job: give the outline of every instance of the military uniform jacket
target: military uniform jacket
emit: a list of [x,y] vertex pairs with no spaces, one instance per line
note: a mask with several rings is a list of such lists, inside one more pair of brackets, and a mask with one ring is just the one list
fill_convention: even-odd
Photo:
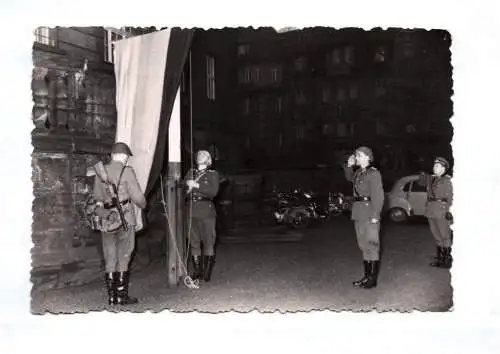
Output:
[[219,191],[219,174],[216,170],[208,169],[201,171],[194,169],[190,169],[186,175],[185,182],[188,180],[195,180],[199,184],[199,188],[193,188],[191,192],[187,194],[186,200],[188,204],[187,207],[188,215],[200,218],[209,218],[216,217],[216,209],[213,200],[217,195]]
[[[122,205],[124,215],[128,225],[132,226],[136,226],[136,219],[134,209],[131,202],[135,204],[141,209],[146,207],[146,199],[137,180],[135,172],[132,167],[126,166],[123,171],[118,189],[118,195],[120,202],[124,202],[130,200],[130,202]],[[104,183],[101,178],[97,175],[94,182],[93,194],[94,200],[109,203],[112,196],[108,194]],[[109,181],[116,185],[123,167],[123,163],[116,161],[112,161],[105,166]]]
[[[353,183],[353,195],[354,199],[351,216],[352,220],[368,220],[373,218],[380,219],[380,215],[384,204],[384,193],[381,175],[377,169],[373,167],[367,167],[365,170],[360,168],[354,171],[353,167],[344,166],[344,170],[346,179]],[[370,201],[356,201],[356,197],[368,197]]]
[[422,174],[420,180],[420,184],[426,186],[428,198],[426,205],[425,216],[429,218],[445,218],[448,211],[449,213],[453,200],[453,189],[450,175],[444,175],[440,177],[427,174]]

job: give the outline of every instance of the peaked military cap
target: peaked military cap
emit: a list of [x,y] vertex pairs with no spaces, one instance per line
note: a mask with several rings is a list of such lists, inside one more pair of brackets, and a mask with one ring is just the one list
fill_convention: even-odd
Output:
[[444,168],[448,170],[450,166],[449,162],[444,158],[442,157],[436,157],[434,161],[434,163],[438,163],[442,165]]

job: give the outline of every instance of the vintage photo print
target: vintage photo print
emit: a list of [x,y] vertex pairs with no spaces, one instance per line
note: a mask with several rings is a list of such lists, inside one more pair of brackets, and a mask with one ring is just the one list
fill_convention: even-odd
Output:
[[[499,47],[492,11],[455,4],[456,12],[440,3],[424,1],[418,10],[391,5],[386,12],[377,4],[357,5],[281,4],[257,3],[215,22],[195,16],[137,21],[134,17],[96,16],[89,22],[71,16],[37,21],[25,19],[27,30],[13,33],[13,47],[25,43],[23,94],[6,94],[13,106],[24,107],[18,138],[7,123],[2,140],[11,161],[3,174],[5,189],[14,196],[6,206],[6,250],[1,266],[15,291],[4,291],[6,310],[5,334],[18,342],[22,322],[38,338],[52,327],[86,334],[107,322],[128,324],[158,338],[176,332],[199,333],[205,343],[214,339],[207,329],[233,337],[268,336],[288,342],[298,328],[319,328],[328,337],[327,327],[352,344],[366,326],[377,339],[382,333],[381,322],[398,329],[397,341],[406,342],[411,334],[423,338],[425,328],[447,343],[446,349],[490,351],[496,346],[492,316],[498,314],[495,249],[498,243],[495,232],[500,176],[495,160],[498,151],[493,109],[498,68],[492,64]],[[144,350],[143,344],[126,340],[122,330],[117,341],[131,350]],[[455,339],[437,334],[452,327],[469,335]],[[216,4],[202,3],[195,13],[216,15]],[[13,312],[24,288],[24,316]],[[133,5],[151,14],[161,12],[146,3]],[[215,326],[235,321],[227,332]],[[80,11],[96,13],[89,1]],[[16,70],[5,77],[21,82]],[[15,173],[23,163],[28,170],[24,175]],[[26,240],[22,249],[15,240]],[[26,187],[19,186],[23,175]]]
[[309,311],[315,309],[362,311],[448,311],[453,303],[450,269],[453,261],[453,155],[452,151],[453,77],[450,46],[453,38],[446,29],[374,29],[317,27],[192,29],[143,27],[37,27],[33,47],[33,194],[32,304],[34,313],[86,312],[95,310],[126,311],[158,310],[215,312],[226,311]]

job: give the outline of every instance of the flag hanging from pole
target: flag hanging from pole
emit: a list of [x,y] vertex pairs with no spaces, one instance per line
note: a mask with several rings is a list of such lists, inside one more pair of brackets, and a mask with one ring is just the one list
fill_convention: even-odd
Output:
[[[178,87],[191,42],[194,30],[183,30],[179,28],[172,28],[121,40],[116,42],[114,48],[114,66],[116,81],[116,101],[117,117],[116,136],[115,141],[120,141],[128,144],[134,154],[128,164],[134,168],[141,188],[147,196],[160,175],[165,164],[164,159],[168,157],[168,128]],[[144,227],[142,213],[139,208],[136,208],[137,222],[136,232]]]

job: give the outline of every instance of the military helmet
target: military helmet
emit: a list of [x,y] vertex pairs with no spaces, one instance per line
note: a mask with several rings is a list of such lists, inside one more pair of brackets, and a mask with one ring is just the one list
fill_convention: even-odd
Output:
[[121,153],[125,154],[129,156],[133,156],[131,150],[127,144],[122,142],[117,142],[113,145],[111,153],[113,154],[117,153]]
[[212,164],[212,160],[211,156],[209,152],[205,150],[199,150],[196,155],[196,159],[198,163],[210,165]]

